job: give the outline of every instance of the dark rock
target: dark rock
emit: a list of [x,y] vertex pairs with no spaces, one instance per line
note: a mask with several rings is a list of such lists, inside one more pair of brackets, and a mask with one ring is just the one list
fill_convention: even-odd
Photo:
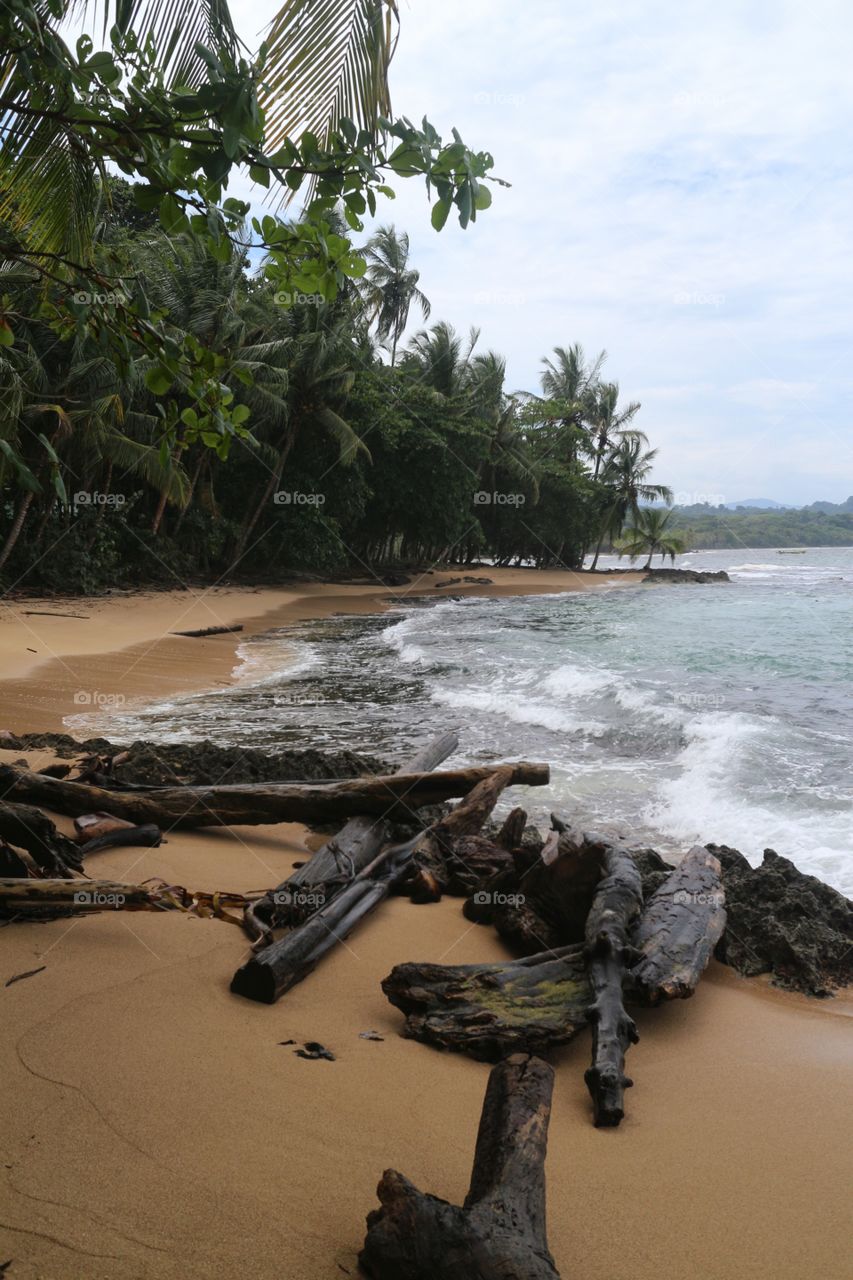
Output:
[[762,866],[754,869],[738,850],[711,844],[706,846],[719,858],[722,866],[728,917],[727,928],[716,949],[716,957],[746,976],[772,972],[774,985],[816,996],[830,996],[834,989],[853,982],[853,904],[840,893],[813,876],[801,873],[790,860],[767,848]]
[[644,902],[648,902],[673,869],[673,865],[667,862],[652,848],[630,850],[631,854],[638,866],[641,878]]
[[700,571],[688,569],[659,568],[649,570],[643,580],[644,583],[704,583],[730,581],[729,575],[724,571]]
[[306,1042],[302,1048],[294,1050],[294,1053],[301,1058],[309,1060],[316,1060],[323,1059],[335,1062],[336,1058],[332,1052],[319,1042]]

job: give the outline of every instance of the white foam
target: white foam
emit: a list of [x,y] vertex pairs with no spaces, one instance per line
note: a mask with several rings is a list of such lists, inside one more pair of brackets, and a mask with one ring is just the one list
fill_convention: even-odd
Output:
[[751,767],[750,761],[766,735],[779,731],[774,722],[763,722],[738,714],[709,714],[695,718],[687,727],[689,742],[675,762],[679,774],[660,784],[656,801],[647,807],[643,817],[654,827],[685,844],[711,841],[737,847],[755,865],[760,864],[764,848],[771,848],[788,857],[805,873],[814,874],[848,894],[853,893],[853,869],[849,847],[851,816],[839,810],[793,813],[778,802],[771,807],[750,801],[742,788]]
[[600,692],[615,683],[619,678],[617,673],[565,664],[552,671],[543,681],[543,688],[558,697],[571,697],[586,698]]
[[[496,687],[491,689],[434,689],[431,696],[435,703],[465,710],[473,710],[495,714],[519,724],[535,725],[559,732],[575,731],[582,727],[580,721],[562,709],[553,705],[534,702],[525,697],[515,697]],[[587,729],[594,727],[586,720],[583,727]]]

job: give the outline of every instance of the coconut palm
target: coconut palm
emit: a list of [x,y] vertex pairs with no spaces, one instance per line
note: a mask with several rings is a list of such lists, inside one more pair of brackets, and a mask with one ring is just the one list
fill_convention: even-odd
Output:
[[672,492],[667,486],[651,484],[647,478],[651,473],[657,450],[644,450],[642,440],[629,437],[620,442],[605,461],[600,477],[606,492],[606,504],[600,528],[600,537],[591,567],[595,570],[605,537],[618,538],[629,517],[637,519],[641,502],[672,501]]
[[614,546],[620,556],[628,555],[632,561],[643,555],[649,555],[644,570],[650,570],[654,554],[660,554],[662,560],[668,557],[674,563],[675,557],[686,549],[686,539],[671,527],[672,511],[659,508],[646,507],[640,509],[634,517],[632,523],[624,527],[622,536]]
[[644,444],[648,443],[646,434],[629,426],[641,407],[640,402],[632,402],[624,409],[618,409],[619,385],[615,383],[601,383],[592,390],[588,419],[590,434],[589,448],[594,460],[593,478],[598,479],[601,467],[609,451],[621,440],[629,436]]
[[396,363],[397,346],[407,324],[412,302],[420,307],[424,320],[428,320],[431,309],[430,302],[418,287],[419,271],[409,267],[409,238],[406,233],[398,234],[392,225],[380,227],[367,243],[364,251],[367,267],[361,290],[371,319],[376,321],[379,340],[386,341],[390,338],[391,362],[392,368]]
[[440,321],[429,330],[421,330],[412,338],[405,356],[405,364],[419,375],[420,380],[450,402],[467,403],[478,382],[472,378],[472,355],[479,337],[479,329],[471,328],[466,342],[448,322]]

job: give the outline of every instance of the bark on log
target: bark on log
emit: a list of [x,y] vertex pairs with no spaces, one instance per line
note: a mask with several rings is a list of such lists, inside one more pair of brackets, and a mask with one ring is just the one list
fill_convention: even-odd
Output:
[[130,827],[123,826],[93,837],[80,847],[80,855],[84,856],[110,848],[121,847],[145,847],[154,848],[159,846],[163,840],[162,832],[156,824],[147,824],[142,826]]
[[[323,822],[363,813],[378,814],[391,819],[409,819],[416,809],[465,795],[495,773],[497,767],[476,767],[410,774],[381,775],[325,784],[308,783],[167,787],[129,792],[115,792],[80,783],[55,780],[9,766],[1,766],[0,781],[8,795],[35,802],[73,816],[98,809],[138,824],[154,823],[165,828],[193,828],[212,825],[255,825],[290,821]],[[523,762],[507,765],[512,785],[546,785],[549,779],[548,765]]]
[[616,1127],[624,1116],[624,1090],[634,1083],[624,1073],[625,1051],[640,1038],[635,1024],[625,1010],[623,1002],[623,984],[627,970],[635,957],[630,940],[642,907],[642,889],[639,871],[631,855],[620,847],[602,842],[604,877],[599,882],[587,920],[585,954],[594,999],[588,1010],[593,1042],[592,1064],[585,1074],[585,1081],[593,1100],[595,1127]]
[[[274,892],[281,896],[290,891],[293,896],[312,889],[322,889],[328,894],[330,886],[349,880],[371,862],[391,837],[391,824],[387,819],[368,815],[360,815],[349,820],[341,830],[317,850],[306,863],[291,874]],[[417,774],[432,771],[457,749],[459,739],[456,733],[450,732],[433,739],[406,761],[397,772],[401,774]],[[276,921],[284,919],[281,911],[265,910],[276,905],[270,897],[255,905],[262,920],[267,914]]]
[[69,876],[82,868],[82,854],[75,842],[58,832],[53,822],[37,809],[27,805],[0,801],[0,837],[12,845],[27,850],[40,869],[53,876]]
[[136,911],[175,909],[205,917],[215,915],[239,926],[241,922],[237,916],[229,914],[226,908],[244,908],[248,901],[247,895],[225,892],[193,891],[160,881],[137,884],[118,881],[81,878],[70,879],[2,878],[0,882],[0,917],[17,917],[42,914],[47,911],[85,915],[90,913],[121,910]]
[[449,966],[426,963],[408,963],[396,966],[380,985],[390,1002],[407,1016],[403,1036],[437,1047],[465,1053],[478,1060],[494,1062],[515,1052],[543,1053],[572,1039],[587,1024],[590,992],[581,946],[572,946],[507,963]]
[[704,846],[694,846],[651,898],[642,915],[633,937],[634,946],[641,952],[641,957],[633,966],[630,974],[631,992],[652,1006],[664,1000],[691,996],[725,928],[726,922],[725,898],[719,860]]
[[[403,845],[384,850],[347,885],[303,924],[259,952],[237,971],[230,986],[233,992],[266,1003],[273,1003],[314,968],[319,959],[343,938],[388,895],[393,883],[399,880],[417,852],[427,847],[431,850],[444,848],[443,842],[480,826],[503,788],[512,777],[516,766],[499,766],[494,774],[482,779],[458,805],[426,832]],[[441,776],[442,775],[395,775],[403,778]]]
[[462,1208],[421,1192],[403,1174],[386,1169],[377,1191],[382,1207],[367,1215],[368,1234],[358,1262],[372,1280],[560,1280],[548,1247],[546,1228],[546,1193],[544,1168],[554,1072],[548,1064],[525,1055],[515,1055],[492,1069],[483,1104],[469,1192]]

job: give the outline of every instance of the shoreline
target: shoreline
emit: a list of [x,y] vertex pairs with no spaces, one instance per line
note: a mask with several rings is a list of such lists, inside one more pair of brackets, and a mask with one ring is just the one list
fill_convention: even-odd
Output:
[[[560,570],[488,569],[493,585],[463,583],[437,590],[431,583],[464,574],[466,570],[430,571],[402,588],[377,584],[310,583],[278,588],[216,587],[198,591],[143,592],[105,598],[33,599],[0,604],[0,728],[17,733],[65,730],[64,717],[87,710],[157,701],[174,693],[211,691],[234,683],[238,646],[245,640],[269,630],[336,614],[384,613],[404,598],[466,596],[505,597],[616,588],[641,582],[644,575],[640,570],[606,574]],[[243,632],[203,638],[178,637],[169,632],[215,626],[243,625]]]
[[[11,1259],[10,1280],[207,1279],[242,1276],[248,1261],[257,1280],[324,1280],[359,1275],[356,1259],[381,1172],[396,1167],[425,1191],[458,1203],[465,1197],[488,1066],[401,1038],[403,1018],[384,998],[379,983],[395,964],[412,960],[452,964],[507,959],[496,931],[468,923],[457,898],[420,906],[392,897],[277,1006],[256,1005],[229,994],[230,976],[247,955],[245,936],[230,924],[167,913],[112,914],[0,928],[0,990],[6,1034],[0,1043],[0,1066],[6,1083],[0,1108],[0,1261]],[[594,1130],[582,1071],[590,1053],[588,1032],[551,1056],[557,1071],[546,1169],[550,1247],[565,1279],[800,1280],[811,1273],[842,1280],[848,1264],[842,1236],[853,1135],[838,1107],[853,1066],[851,990],[821,1002],[744,978],[713,960],[693,999],[639,1012],[641,1043],[631,1050],[628,1114],[618,1130]],[[0,728],[34,731],[31,715],[62,731],[61,708],[83,679],[108,692],[120,678],[141,697],[231,682],[238,644],[272,626],[338,612],[381,612],[400,588],[312,584],[269,592],[222,589],[212,601],[155,593],[102,602],[43,602],[45,609],[93,614],[88,620],[36,619],[55,653],[20,656],[26,628],[0,628],[0,647],[23,663],[18,679],[0,682]],[[135,882],[154,877],[195,889],[249,891],[281,882],[320,839],[299,824],[173,832],[159,849],[115,848],[91,857],[89,875]],[[447,594],[535,594],[572,589],[522,570],[524,592],[506,581]],[[169,628],[244,622],[245,632],[199,640],[165,636]],[[318,1040],[334,1050],[336,1061],[301,1061],[290,1043]],[[53,753],[28,750],[31,767],[42,768]],[[59,829],[70,834],[71,820],[56,816]],[[613,574],[589,587],[618,585]]]

